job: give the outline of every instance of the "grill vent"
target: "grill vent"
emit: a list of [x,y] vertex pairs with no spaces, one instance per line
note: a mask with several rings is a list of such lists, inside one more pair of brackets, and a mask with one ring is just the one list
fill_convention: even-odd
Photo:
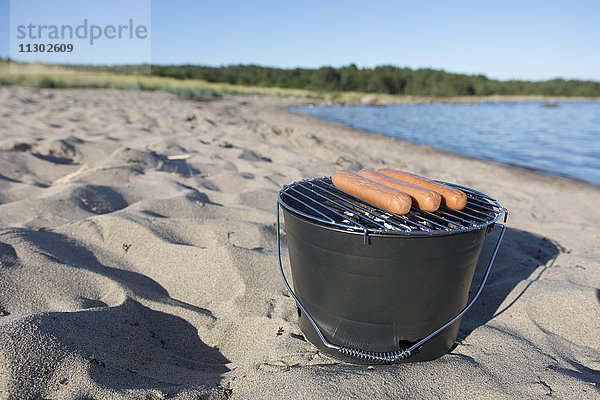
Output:
[[477,229],[493,223],[499,219],[503,210],[496,200],[478,191],[454,184],[439,182],[462,190],[467,196],[467,205],[463,210],[459,211],[442,206],[434,213],[421,210],[413,206],[407,215],[399,215],[393,214],[342,191],[336,188],[331,182],[330,177],[322,177],[302,180],[286,186],[279,192],[279,201],[283,207],[314,222],[330,225],[352,231],[367,233],[427,234],[448,233]]

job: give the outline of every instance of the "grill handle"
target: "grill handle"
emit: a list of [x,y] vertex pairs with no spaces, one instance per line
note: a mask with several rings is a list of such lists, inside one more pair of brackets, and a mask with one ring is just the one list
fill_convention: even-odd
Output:
[[367,351],[340,346],[330,343],[324,336],[309,312],[303,306],[286,279],[281,260],[280,237],[280,203],[278,199],[277,204],[276,232],[278,264],[285,285],[291,295],[294,299],[298,306],[306,316],[321,340],[326,347],[337,350],[340,354],[359,359],[370,361],[389,363],[408,358],[419,348],[428,341],[447,328],[455,322],[465,314],[475,302],[481,293],[486,283],[498,251],[506,229],[505,225],[496,222],[493,226],[499,226],[501,230],[485,273],[478,290],[474,296],[461,312],[445,324],[421,340],[406,349],[389,352],[377,352]]

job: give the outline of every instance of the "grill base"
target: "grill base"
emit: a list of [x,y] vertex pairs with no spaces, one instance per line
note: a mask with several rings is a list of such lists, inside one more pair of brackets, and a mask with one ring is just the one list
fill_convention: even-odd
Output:
[[[329,342],[341,346],[375,352],[389,352],[409,347],[441,326],[461,311],[467,303],[469,289],[488,227],[440,236],[406,236],[390,234],[370,235],[368,244],[364,244],[362,234],[316,224],[284,209],[284,214],[295,294],[311,314],[323,334]],[[453,346],[461,322],[458,321],[422,346],[420,352],[401,362],[425,361],[440,357]],[[335,350],[325,347],[306,317],[300,315],[300,326],[307,339],[325,353],[343,361],[369,363],[344,356]]]

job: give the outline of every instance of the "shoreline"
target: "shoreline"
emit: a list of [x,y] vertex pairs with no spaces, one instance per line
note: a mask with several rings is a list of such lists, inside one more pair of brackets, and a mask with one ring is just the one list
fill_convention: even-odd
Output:
[[[588,181],[569,176],[561,175],[557,175],[531,167],[527,167],[514,164],[509,164],[489,159],[478,158],[463,154],[419,144],[406,141],[381,133],[357,129],[341,123],[329,121],[307,114],[291,110],[289,108],[298,107],[296,104],[285,108],[280,108],[281,111],[305,117],[311,120],[311,122],[318,121],[322,123],[330,124],[356,132],[356,133],[378,137],[412,145],[420,148],[427,149],[445,154],[464,158],[469,160],[485,162],[505,168],[515,169],[524,173],[529,173],[541,177],[546,177],[550,178],[563,179],[594,188],[600,189],[600,186]],[[304,104],[299,106],[305,106]]]

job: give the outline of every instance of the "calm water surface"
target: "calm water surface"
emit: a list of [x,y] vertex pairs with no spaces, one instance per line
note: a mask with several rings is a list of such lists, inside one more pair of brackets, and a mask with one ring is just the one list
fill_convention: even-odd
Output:
[[502,102],[471,105],[440,104],[422,105],[393,105],[382,107],[358,106],[317,106],[297,107],[290,110],[311,115],[330,122],[340,123],[358,130],[380,133],[402,140],[481,159],[535,169],[548,174],[575,178],[600,186],[600,102],[560,102],[556,108],[543,108],[541,102],[528,102],[506,103]]

